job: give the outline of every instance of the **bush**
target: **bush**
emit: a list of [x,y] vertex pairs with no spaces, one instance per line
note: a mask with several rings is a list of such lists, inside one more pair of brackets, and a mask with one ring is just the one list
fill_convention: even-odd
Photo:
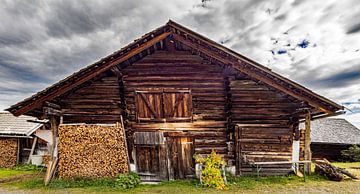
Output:
[[122,174],[117,177],[115,184],[116,187],[120,187],[124,189],[129,189],[134,188],[140,183],[140,179],[139,175],[133,172],[128,173],[130,174]]
[[224,165],[225,165],[225,161],[218,155],[217,155],[215,151],[213,150],[210,156],[209,156],[205,158],[198,156],[194,156],[196,162],[200,164],[204,165],[204,167],[201,172],[201,184],[206,187],[209,187],[217,189],[225,189],[226,185],[223,176],[222,178],[221,170]]
[[356,145],[354,145],[350,147],[346,150],[341,151],[341,153],[343,161],[358,162],[360,162],[360,147]]

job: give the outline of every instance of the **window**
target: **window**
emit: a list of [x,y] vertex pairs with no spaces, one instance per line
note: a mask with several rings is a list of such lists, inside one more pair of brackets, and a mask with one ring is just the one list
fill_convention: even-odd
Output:
[[192,99],[190,90],[162,89],[164,90],[144,91],[136,91],[135,94],[137,121],[161,121],[163,122],[168,121],[192,121]]

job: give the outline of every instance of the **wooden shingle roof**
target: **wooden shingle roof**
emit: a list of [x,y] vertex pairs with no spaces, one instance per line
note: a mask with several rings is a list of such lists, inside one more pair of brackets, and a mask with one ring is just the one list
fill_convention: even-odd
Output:
[[11,113],[7,112],[0,112],[0,137],[8,136],[12,136],[27,137],[31,135],[33,133],[38,129],[44,125],[40,123],[27,122],[29,121],[27,120],[33,120],[36,118],[32,117],[23,115],[18,117],[13,116]]
[[[346,120],[342,118],[325,118],[321,119],[315,120],[311,122],[311,142],[314,143],[340,144],[360,144],[360,129],[359,129]],[[299,126],[302,127],[304,126]]]

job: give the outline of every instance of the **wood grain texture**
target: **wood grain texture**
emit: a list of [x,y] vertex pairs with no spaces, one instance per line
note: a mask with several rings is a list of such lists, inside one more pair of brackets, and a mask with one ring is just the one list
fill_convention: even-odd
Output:
[[0,168],[7,168],[14,167],[17,163],[18,142],[18,139],[16,138],[0,138]]
[[59,176],[63,178],[76,177],[94,177],[115,176],[121,173],[125,173],[129,171],[124,136],[124,129],[114,126],[86,125],[61,125],[59,129],[59,153],[60,157],[59,164]]

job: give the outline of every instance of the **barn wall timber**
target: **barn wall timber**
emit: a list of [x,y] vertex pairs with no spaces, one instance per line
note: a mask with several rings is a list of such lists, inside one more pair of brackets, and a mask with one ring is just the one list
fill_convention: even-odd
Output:
[[131,121],[135,121],[136,113],[134,94],[136,90],[152,90],[155,88],[161,88],[190,89],[193,97],[194,121],[201,120],[224,120],[224,79],[222,73],[222,68],[207,61],[196,55],[191,55],[190,53],[181,51],[175,52],[157,51],[157,52],[138,61],[123,70],[125,90],[125,96],[127,100],[128,109],[130,112],[129,118]]
[[62,105],[63,103],[62,110],[64,119],[64,123],[113,123],[120,122],[120,117],[121,113],[120,104],[119,87],[118,80],[116,76],[107,76],[87,83],[87,85],[80,88],[71,93],[67,96],[61,99]]
[[16,138],[0,138],[0,168],[9,168],[15,166],[17,163],[18,145],[18,139]]
[[217,65],[211,63],[197,55],[193,55],[185,51],[158,51],[153,54],[148,56],[137,62],[136,62],[122,70],[125,90],[126,105],[129,112],[129,119],[130,123],[136,123],[135,90],[145,91],[157,89],[187,89],[191,90],[192,99],[193,119],[192,124],[186,123],[178,123],[176,127],[169,128],[168,124],[155,123],[149,124],[143,123],[142,125],[138,124],[132,127],[135,131],[140,130],[151,130],[168,129],[172,130],[185,131],[184,137],[189,136],[193,138],[195,153],[202,154],[210,154],[212,149],[225,156],[227,153],[227,144],[225,109],[225,90],[224,83],[223,68]]
[[[122,93],[119,88],[119,78],[111,73],[106,76],[91,82],[61,99],[64,118],[64,123],[114,123],[119,120],[122,110],[126,111],[125,124],[129,130],[127,133],[130,153],[133,148],[132,136],[134,131],[154,131],[161,130],[167,133],[169,137],[191,137],[193,142],[195,154],[210,154],[213,149],[223,156],[232,165],[235,161],[235,151],[231,145],[234,143],[231,126],[238,124],[247,125],[262,125],[257,127],[245,128],[243,138],[247,140],[241,145],[248,156],[256,161],[291,160],[293,134],[291,118],[300,106],[300,102],[261,83],[255,82],[246,76],[237,74],[235,70],[230,68],[224,68],[188,51],[158,51],[135,62],[119,65],[121,79]],[[192,100],[193,119],[191,123],[177,123],[173,126],[169,123],[157,123],[145,121],[137,123],[136,114],[135,91],[149,91],[158,89],[186,89],[191,90]],[[251,171],[249,166],[247,170],[244,165],[244,171]],[[271,170],[282,169],[280,167]]]
[[[248,79],[240,78],[230,80],[232,110],[232,123],[239,124],[240,131],[237,138],[241,140],[238,150],[241,154],[240,160],[244,160],[241,166],[241,174],[253,173],[254,169],[244,161],[278,161],[291,160],[292,156],[292,149],[293,131],[290,120],[291,116],[299,106],[298,103],[280,93],[275,91],[264,85]],[[265,174],[277,174],[288,173],[290,165],[273,165],[264,167],[262,171]]]

